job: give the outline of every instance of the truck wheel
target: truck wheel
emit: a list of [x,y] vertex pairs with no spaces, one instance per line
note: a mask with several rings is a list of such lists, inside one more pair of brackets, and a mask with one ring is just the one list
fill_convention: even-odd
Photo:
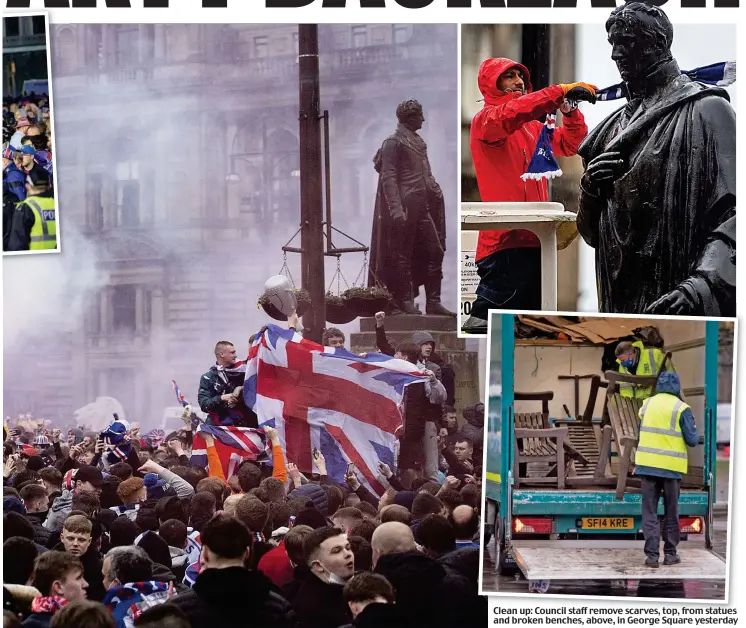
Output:
[[506,576],[511,577],[516,574],[519,570],[506,548],[505,544],[503,518],[498,518],[498,528],[497,532],[498,536],[498,551],[496,567],[497,573],[502,576]]

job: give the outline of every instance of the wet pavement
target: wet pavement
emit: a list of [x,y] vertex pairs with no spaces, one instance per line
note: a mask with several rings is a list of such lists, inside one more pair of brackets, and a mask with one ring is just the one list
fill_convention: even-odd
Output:
[[[725,595],[725,581],[703,581],[693,580],[672,582],[663,580],[633,581],[576,581],[555,581],[551,583],[547,595],[587,595],[641,597],[722,600]],[[488,549],[485,553],[483,589],[485,593],[528,593],[528,582],[521,576],[500,576],[494,572],[495,548],[494,543],[490,543]],[[717,509],[715,515],[715,528],[714,551],[725,558],[727,545],[727,510]],[[692,536],[692,540],[680,544],[681,551],[685,551],[686,545],[693,544],[697,547],[704,547],[703,535]],[[645,558],[641,554],[641,562]]]

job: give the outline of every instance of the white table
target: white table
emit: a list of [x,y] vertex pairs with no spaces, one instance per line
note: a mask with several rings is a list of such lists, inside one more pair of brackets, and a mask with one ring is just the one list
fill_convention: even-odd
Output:
[[515,230],[527,230],[532,232],[538,237],[541,247],[542,301],[541,306],[543,311],[557,311],[557,227],[563,223],[575,222],[576,218],[574,213],[565,211],[561,203],[462,203],[460,219],[462,231]]

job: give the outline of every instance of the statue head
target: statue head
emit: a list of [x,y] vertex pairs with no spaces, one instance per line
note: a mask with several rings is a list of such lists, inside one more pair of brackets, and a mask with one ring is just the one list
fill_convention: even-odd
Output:
[[673,39],[673,27],[669,19],[661,9],[647,2],[633,1],[616,8],[605,23],[609,42],[612,46],[612,59],[616,64],[623,81],[636,81],[646,77],[658,64],[672,59],[670,50]]
[[397,118],[400,123],[412,131],[416,131],[422,128],[424,118],[422,105],[416,100],[406,100],[398,105],[396,111]]

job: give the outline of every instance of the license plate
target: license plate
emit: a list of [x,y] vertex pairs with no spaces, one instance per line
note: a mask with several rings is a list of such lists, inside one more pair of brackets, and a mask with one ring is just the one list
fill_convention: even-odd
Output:
[[634,530],[634,517],[584,517],[582,520],[582,530]]

